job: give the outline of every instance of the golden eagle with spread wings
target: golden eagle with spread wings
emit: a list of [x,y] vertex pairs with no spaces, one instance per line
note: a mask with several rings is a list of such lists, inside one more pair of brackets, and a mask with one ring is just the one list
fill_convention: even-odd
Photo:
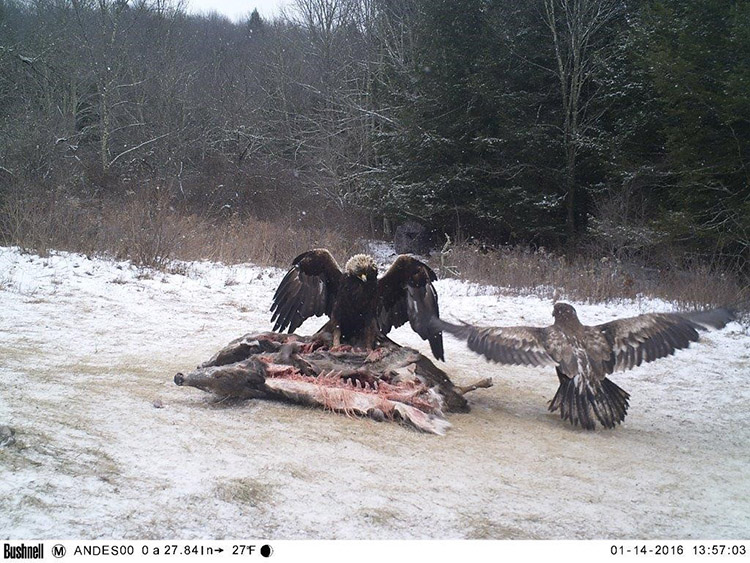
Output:
[[468,324],[456,325],[434,318],[431,324],[435,330],[440,329],[466,340],[469,348],[490,360],[504,364],[539,366],[555,366],[560,385],[549,406],[551,412],[559,410],[562,418],[589,430],[594,430],[597,421],[606,428],[613,428],[624,420],[628,406],[629,394],[606,377],[616,371],[623,371],[672,354],[699,339],[699,330],[724,327],[734,316],[728,309],[681,313],[653,313],[615,320],[600,325],[588,326],[581,323],[573,306],[560,302],[553,307],[554,324],[547,327],[531,327],[523,326],[488,328],[476,327]]
[[313,249],[297,256],[275,292],[271,308],[275,331],[292,333],[307,319],[313,316],[328,315],[329,321],[319,330],[332,333],[334,346],[344,343],[372,348],[393,328],[401,326],[408,321],[413,330],[429,343],[434,357],[444,361],[442,331],[431,327],[430,320],[439,317],[438,297],[432,282],[438,278],[427,265],[408,255],[399,255],[384,275],[379,280],[377,266],[372,257],[364,254],[356,254],[348,260],[343,271],[327,249]]

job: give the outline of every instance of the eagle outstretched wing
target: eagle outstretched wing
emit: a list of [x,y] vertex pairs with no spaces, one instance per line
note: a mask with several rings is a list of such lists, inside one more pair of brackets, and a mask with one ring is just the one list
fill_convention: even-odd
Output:
[[433,354],[437,359],[444,360],[442,332],[433,328],[430,322],[432,318],[439,318],[438,296],[432,282],[437,280],[437,276],[426,264],[408,255],[400,255],[386,272],[378,281],[378,312],[377,317],[380,330],[385,335],[393,328],[400,326],[409,321],[411,327],[423,340],[428,340]]
[[602,333],[611,346],[611,357],[605,364],[606,373],[631,369],[644,363],[671,355],[677,350],[687,348],[691,342],[699,341],[699,330],[706,330],[706,327],[722,328],[734,317],[729,310],[722,308],[708,311],[681,313],[652,313],[611,321],[591,328]]
[[547,327],[518,327],[482,328],[466,324],[456,325],[437,319],[430,321],[434,329],[441,329],[467,341],[469,348],[493,361],[506,364],[555,365],[560,385],[548,408],[553,412],[559,410],[562,418],[587,429],[595,429],[597,419],[605,428],[612,428],[624,420],[629,404],[629,394],[605,376],[615,371],[624,370],[667,356],[699,339],[699,331],[708,328],[722,328],[735,317],[728,309],[685,313],[653,313],[611,321],[600,325],[588,326],[581,324],[573,307],[565,303],[557,303],[554,308],[555,324]]
[[557,363],[547,349],[548,332],[547,328],[521,326],[505,327],[478,327],[468,324],[457,325],[438,319],[433,319],[431,324],[435,329],[439,328],[467,341],[468,346],[471,350],[480,354],[492,361],[503,364],[536,366],[553,365]]
[[275,292],[271,309],[273,313],[271,321],[275,323],[273,330],[281,333],[288,328],[288,332],[292,333],[308,318],[313,316],[330,315],[343,273],[330,252],[324,249],[314,249],[301,254],[294,259],[290,268]]
[[[600,377],[615,371],[626,370],[672,354],[677,350],[686,348],[699,339],[699,330],[704,330],[708,327],[721,328],[734,318],[728,309],[715,309],[710,311],[682,313],[653,313],[615,320],[599,325],[586,327],[585,353],[603,367]],[[477,327],[467,324],[455,325],[440,319],[433,319],[432,326],[450,333],[467,341],[469,348],[495,362],[506,364],[539,366],[559,364],[562,359],[560,350],[565,347],[558,343],[560,332],[550,327]]]

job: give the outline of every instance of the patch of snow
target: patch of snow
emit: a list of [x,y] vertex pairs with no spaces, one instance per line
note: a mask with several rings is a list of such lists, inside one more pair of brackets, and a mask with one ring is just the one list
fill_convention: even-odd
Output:
[[[445,336],[446,363],[438,363],[458,385],[491,374],[496,385],[469,394],[472,413],[448,415],[453,428],[443,437],[422,434],[405,427],[272,402],[219,403],[200,391],[174,386],[174,373],[189,370],[241,334],[270,329],[270,299],[285,272],[246,264],[230,266],[207,262],[173,264],[167,273],[139,269],[127,263],[56,251],[46,258],[21,253],[17,248],[0,248],[0,423],[15,430],[15,443],[0,447],[0,534],[7,538],[228,538],[441,539],[746,538],[750,525],[750,421],[750,336],[746,327],[734,322],[676,355],[611,377],[632,396],[626,421],[615,430],[587,432],[572,427],[545,409],[558,387],[554,370],[491,365],[452,338]],[[442,316],[483,325],[550,325],[552,300],[534,295],[506,296],[494,288],[447,279],[437,282]],[[652,311],[674,310],[673,303],[641,298],[598,304],[575,304],[584,323],[591,324]],[[405,325],[389,335],[429,356],[429,346]],[[314,317],[299,328],[299,334],[312,334],[325,320]]]
[[389,242],[380,240],[366,240],[362,241],[367,253],[372,256],[381,272],[385,271],[386,268],[390,266],[398,255],[395,250],[393,244]]

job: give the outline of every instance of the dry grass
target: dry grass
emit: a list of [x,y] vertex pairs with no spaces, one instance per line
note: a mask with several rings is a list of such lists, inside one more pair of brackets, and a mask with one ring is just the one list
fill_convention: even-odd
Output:
[[[199,214],[192,210],[166,189],[152,188],[113,197],[84,199],[61,192],[15,192],[7,195],[0,210],[0,234],[5,242],[42,255],[52,248],[80,252],[88,255],[103,254],[131,260],[138,265],[175,272],[181,267],[175,260],[209,260],[232,264],[250,262],[263,266],[286,267],[294,256],[310,248],[324,247],[340,258],[363,251],[361,223],[340,212],[324,223],[303,223],[297,215],[264,218],[259,214]],[[641,296],[657,297],[677,302],[687,307],[747,303],[750,298],[750,288],[739,274],[702,265],[649,268],[637,264],[621,262],[609,254],[590,253],[572,258],[540,248],[504,247],[490,248],[465,242],[451,245],[431,260],[441,274],[501,287],[512,292],[526,292],[592,302]]]
[[14,192],[5,196],[0,207],[0,235],[7,241],[17,245],[27,251],[32,251],[42,256],[46,256],[49,250],[56,247],[62,236],[67,239],[65,243],[81,248],[87,246],[81,236],[90,223],[90,212],[80,205],[80,200],[57,192],[40,193]]
[[227,480],[216,485],[215,492],[217,497],[226,502],[242,504],[246,504],[254,507],[263,508],[273,503],[275,487],[252,478],[238,478]]
[[69,250],[91,255],[106,254],[121,259],[128,259],[141,266],[162,269],[174,268],[173,260],[212,260],[229,264],[251,262],[264,266],[285,266],[299,253],[312,247],[327,247],[337,256],[346,256],[362,250],[358,237],[349,232],[306,225],[296,220],[260,219],[250,214],[202,215],[177,204],[173,195],[158,188],[115,198],[83,200],[63,193],[41,194],[16,193],[7,196],[0,210],[0,237],[7,243],[17,245],[25,251],[46,255],[50,249]]
[[213,221],[207,221],[191,216],[191,229],[185,232],[175,250],[176,257],[185,260],[199,260],[204,259],[232,264],[246,262],[251,262],[263,266],[287,266],[295,255],[311,248],[320,247],[328,248],[336,256],[347,256],[361,249],[353,237],[348,237],[343,233],[327,228],[314,228],[260,220],[249,217],[234,217]]
[[512,292],[532,292],[541,296],[574,299],[580,301],[599,302],[611,299],[634,298],[641,296],[654,297],[676,302],[686,307],[746,304],[750,296],[750,287],[741,283],[741,276],[699,264],[689,269],[676,267],[658,268],[623,262],[604,255],[578,256],[572,259],[546,250],[517,247],[486,248],[475,244],[461,243],[452,246],[439,256],[439,263],[443,273],[471,281],[498,286]]

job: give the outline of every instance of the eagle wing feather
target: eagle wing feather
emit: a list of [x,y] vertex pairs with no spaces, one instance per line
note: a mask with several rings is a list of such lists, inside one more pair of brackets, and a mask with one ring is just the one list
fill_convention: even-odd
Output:
[[501,364],[539,366],[550,365],[557,365],[558,361],[552,356],[557,355],[550,349],[550,328],[521,326],[501,327],[478,327],[468,324],[457,325],[440,320],[434,319],[432,325],[467,341],[468,347],[490,360]]
[[683,349],[699,339],[699,331],[705,330],[705,325],[720,328],[732,318],[729,312],[725,317],[715,310],[710,312],[684,313],[651,313],[612,321],[590,328],[603,334],[611,346],[611,355],[606,364],[606,373],[631,369],[644,363],[671,355],[677,350]]
[[271,320],[274,324],[273,330],[279,332],[286,330],[290,333],[294,332],[306,319],[313,316],[330,315],[343,273],[333,256],[326,249],[314,249],[301,254],[294,259],[290,268],[279,285],[274,295],[271,310],[273,314]]
[[442,331],[433,329],[430,320],[439,317],[438,295],[432,282],[437,280],[437,276],[427,265],[415,258],[405,255],[400,255],[386,272],[378,281],[378,322],[381,332],[385,334],[409,321],[411,328],[423,339],[429,341],[433,356],[444,361]]

